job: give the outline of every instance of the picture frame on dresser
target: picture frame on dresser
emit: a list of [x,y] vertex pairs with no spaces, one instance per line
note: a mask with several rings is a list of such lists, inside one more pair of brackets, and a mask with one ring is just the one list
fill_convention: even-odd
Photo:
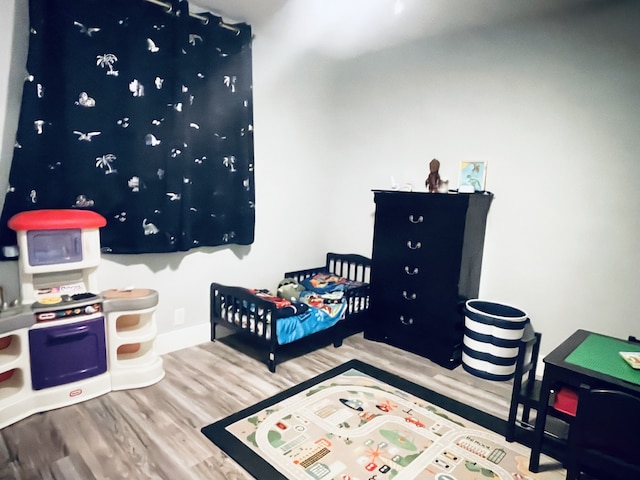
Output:
[[479,192],[486,190],[486,179],[487,161],[462,161],[460,165],[460,171],[458,188],[460,192],[472,191]]

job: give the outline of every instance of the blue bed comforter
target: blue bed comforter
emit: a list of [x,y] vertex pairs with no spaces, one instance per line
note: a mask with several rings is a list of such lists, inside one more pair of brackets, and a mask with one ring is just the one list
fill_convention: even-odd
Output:
[[294,341],[309,335],[331,327],[337,323],[341,318],[347,305],[343,301],[330,310],[319,308],[312,306],[303,314],[286,317],[278,318],[276,325],[278,344],[283,345]]
[[[344,298],[344,290],[359,286],[363,283],[352,281],[332,274],[320,273],[299,282],[307,289],[300,295],[299,304],[308,305],[308,309],[299,314],[279,315],[276,325],[278,344],[282,345],[287,344],[311,334],[324,330],[333,326],[342,318],[347,307]],[[283,310],[281,303],[278,311],[283,312],[291,310]]]

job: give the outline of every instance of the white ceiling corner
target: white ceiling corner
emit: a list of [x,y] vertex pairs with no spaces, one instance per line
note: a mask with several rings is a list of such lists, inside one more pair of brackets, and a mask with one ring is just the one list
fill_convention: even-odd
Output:
[[231,23],[243,22],[251,24],[261,24],[266,22],[275,14],[276,14],[288,0],[189,0],[191,10],[195,12],[202,11],[207,11],[219,16]]

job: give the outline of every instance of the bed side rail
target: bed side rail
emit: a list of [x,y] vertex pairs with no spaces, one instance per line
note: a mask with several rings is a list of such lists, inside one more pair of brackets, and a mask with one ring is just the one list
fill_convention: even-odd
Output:
[[211,301],[210,318],[212,324],[220,324],[237,331],[245,332],[268,340],[276,338],[276,308],[274,304],[258,297],[244,288],[219,284],[214,282],[210,288],[210,297]]

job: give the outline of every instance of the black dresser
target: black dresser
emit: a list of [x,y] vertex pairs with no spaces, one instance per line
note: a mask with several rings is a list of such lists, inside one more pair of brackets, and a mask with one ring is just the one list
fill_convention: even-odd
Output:
[[371,320],[365,332],[365,338],[386,343],[426,357],[447,368],[454,368],[460,364],[464,323],[462,308],[465,301],[478,295],[487,214],[493,197],[490,193],[458,194],[417,193],[394,191],[373,191],[376,206],[371,275]]

